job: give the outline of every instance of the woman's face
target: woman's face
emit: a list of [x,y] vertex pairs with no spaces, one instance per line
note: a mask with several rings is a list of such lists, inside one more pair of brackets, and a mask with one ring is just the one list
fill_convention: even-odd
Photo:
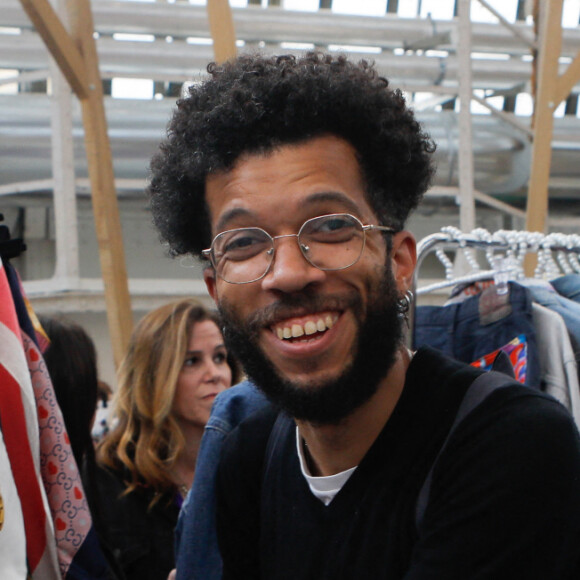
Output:
[[204,427],[209,418],[211,407],[216,396],[221,392],[231,386],[232,374],[226,358],[227,352],[221,332],[215,323],[209,320],[196,323],[193,327],[183,365],[178,378],[173,405],[173,412],[176,419],[182,424]]

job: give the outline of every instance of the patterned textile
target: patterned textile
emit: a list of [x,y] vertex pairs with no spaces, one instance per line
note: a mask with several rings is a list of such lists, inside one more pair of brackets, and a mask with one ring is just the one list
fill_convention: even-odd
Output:
[[[63,577],[70,578],[69,569],[76,554],[91,530],[92,522],[79,471],[74,458],[62,416],[46,366],[38,348],[28,336],[22,333],[26,355],[37,405],[40,434],[40,461],[41,471],[53,521],[59,562]],[[95,563],[87,562],[91,567],[98,563],[98,558]]]
[[[60,578],[71,580],[107,578],[107,566],[94,530],[78,467],[75,462],[63,419],[41,351],[47,341],[25,295],[16,271],[8,264],[0,273],[0,324],[6,319],[5,329],[9,328],[12,358],[17,358],[20,364],[18,380],[4,372],[5,348],[1,349],[0,370],[0,420],[24,517],[28,566],[33,580],[49,580]],[[4,578],[2,565],[0,561],[0,577]]]
[[479,358],[470,365],[486,370],[490,370],[497,355],[501,351],[507,354],[513,367],[516,380],[525,385],[527,366],[527,342],[524,334],[518,336],[502,347]]
[[16,313],[20,330],[27,334],[35,343],[39,347],[40,352],[44,353],[49,344],[49,340],[36,315],[24,291],[20,277],[16,269],[9,263],[5,263],[5,270],[11,293],[13,309]]
[[[20,329],[5,270],[0,262],[0,342],[0,383],[1,387],[0,406],[0,420],[5,448],[20,505],[24,530],[26,559],[29,573],[33,579],[50,580],[61,577],[57,560],[52,526],[47,514],[47,500],[40,475],[39,454],[39,431],[35,401],[22,342]],[[1,578],[15,577],[15,572],[18,562],[3,560],[0,564]]]

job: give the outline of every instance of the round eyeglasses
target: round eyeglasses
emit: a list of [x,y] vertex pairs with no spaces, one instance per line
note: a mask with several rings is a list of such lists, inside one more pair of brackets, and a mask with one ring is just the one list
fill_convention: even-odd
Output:
[[309,219],[301,227],[297,234],[288,234],[271,237],[265,230],[255,227],[234,229],[222,232],[215,237],[210,248],[202,251],[202,255],[210,260],[218,276],[223,280],[232,284],[243,284],[257,281],[266,276],[273,262],[275,252],[274,241],[281,238],[296,237],[300,249],[304,257],[312,266],[325,271],[342,270],[354,265],[360,258],[364,249],[366,240],[366,232],[375,230],[395,234],[395,229],[386,226],[370,225],[363,225],[360,220],[349,214],[330,214]]

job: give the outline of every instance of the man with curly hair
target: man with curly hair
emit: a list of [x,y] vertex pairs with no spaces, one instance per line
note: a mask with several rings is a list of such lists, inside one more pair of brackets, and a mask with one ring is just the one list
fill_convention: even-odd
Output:
[[[365,61],[356,64],[343,57],[310,52],[303,57],[247,55],[208,68],[209,78],[191,87],[187,97],[179,101],[165,139],[153,160],[149,193],[155,224],[175,255],[190,253],[207,260],[204,280],[223,317],[226,341],[266,400],[247,383],[218,398],[202,444],[193,491],[183,515],[177,578],[275,579],[444,578],[573,578],[577,571],[580,534],[580,443],[573,422],[562,406],[537,391],[452,360],[427,347],[413,353],[405,347],[403,328],[416,259],[415,240],[403,225],[431,182],[433,145],[400,94]],[[213,531],[216,527],[221,557],[216,553]],[[185,532],[201,528],[202,540]]]

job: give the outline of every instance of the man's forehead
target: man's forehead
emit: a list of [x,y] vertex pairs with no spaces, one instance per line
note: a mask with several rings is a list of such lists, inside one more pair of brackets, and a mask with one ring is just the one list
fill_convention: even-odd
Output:
[[240,158],[230,170],[211,173],[206,177],[206,200],[214,227],[247,213],[260,210],[260,206],[282,201],[288,210],[291,203],[299,199],[301,204],[318,205],[337,203],[343,211],[360,211],[361,192],[365,189],[355,149],[347,142],[335,136],[324,136],[296,144],[281,146],[268,153],[247,154]]
[[341,137],[329,133],[299,141],[279,144],[265,150],[249,151],[242,153],[230,166],[210,171],[206,176],[206,183],[218,180],[227,180],[243,175],[245,168],[259,164],[263,173],[266,167],[272,167],[268,162],[283,156],[285,160],[297,159],[301,161],[302,156],[314,163],[322,163],[327,159],[338,156],[342,162],[345,157],[350,159],[353,166],[360,172],[359,157],[356,149],[351,143]]
[[[360,207],[350,198],[341,192],[327,191],[329,192],[317,192],[310,195],[301,200],[301,205],[307,212],[309,207],[314,209],[326,203],[331,203],[338,211],[352,213],[356,215],[360,214]],[[252,208],[238,206],[229,209],[221,214],[215,226],[218,231],[223,228],[229,223],[237,219],[252,218],[258,218],[258,212]]]

